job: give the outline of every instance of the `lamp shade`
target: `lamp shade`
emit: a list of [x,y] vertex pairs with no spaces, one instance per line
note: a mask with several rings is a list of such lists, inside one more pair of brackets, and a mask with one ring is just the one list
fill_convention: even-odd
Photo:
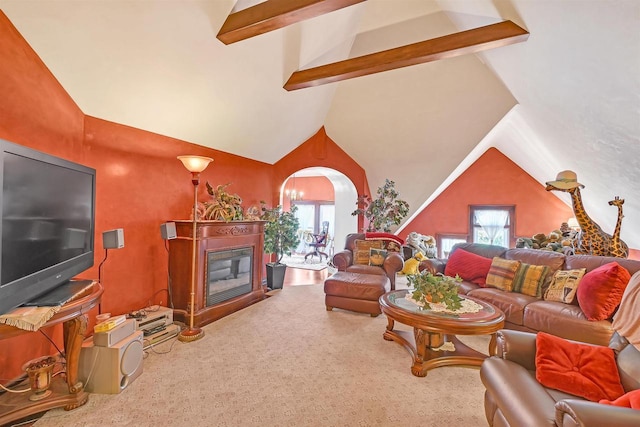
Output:
[[183,156],[176,156],[183,164],[186,169],[190,172],[195,173],[199,173],[205,170],[210,162],[214,161],[212,158],[200,156],[190,155],[185,155]]

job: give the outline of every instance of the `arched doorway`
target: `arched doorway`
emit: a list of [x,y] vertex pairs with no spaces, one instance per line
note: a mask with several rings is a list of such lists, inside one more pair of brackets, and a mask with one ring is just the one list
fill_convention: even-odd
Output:
[[329,221],[329,230],[334,250],[338,251],[342,250],[347,234],[357,232],[357,217],[350,214],[356,209],[357,194],[356,187],[347,176],[333,169],[321,167],[313,167],[297,171],[288,177],[283,184],[280,191],[280,202],[284,210],[289,210],[292,203],[298,205],[298,213],[302,229],[311,228],[315,234],[319,232],[322,222]]

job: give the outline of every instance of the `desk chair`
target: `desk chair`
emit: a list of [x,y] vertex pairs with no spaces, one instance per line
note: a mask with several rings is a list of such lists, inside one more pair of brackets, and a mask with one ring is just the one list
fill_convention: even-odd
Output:
[[308,257],[318,256],[322,262],[323,256],[328,259],[328,255],[321,250],[327,246],[328,238],[328,234],[329,222],[325,220],[322,224],[322,231],[318,234],[313,234],[313,240],[309,245],[313,250],[305,255],[305,262]]

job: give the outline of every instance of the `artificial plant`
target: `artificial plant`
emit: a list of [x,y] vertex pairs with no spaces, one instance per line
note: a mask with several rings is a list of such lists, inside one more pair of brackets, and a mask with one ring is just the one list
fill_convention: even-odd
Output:
[[420,304],[423,309],[431,309],[430,303],[440,303],[445,305],[449,310],[453,311],[462,308],[461,299],[458,293],[458,284],[462,280],[458,277],[451,277],[440,274],[434,275],[427,270],[416,274],[412,274],[407,276],[410,287],[409,291],[413,300]]
[[266,221],[264,228],[264,249],[267,254],[276,254],[276,264],[280,264],[284,254],[290,255],[300,242],[298,235],[299,222],[295,214],[297,208],[294,204],[288,212],[283,212],[281,205],[271,208],[266,207],[265,201],[261,201],[261,214],[260,219]]
[[358,207],[351,215],[363,215],[368,221],[367,232],[378,231],[390,232],[391,225],[399,225],[409,212],[409,203],[398,198],[399,194],[395,189],[395,182],[385,178],[385,184],[377,189],[377,196],[374,200],[368,195],[359,195],[356,203]]
[[198,214],[199,218],[206,220],[219,220],[223,221],[242,220],[243,216],[242,199],[236,194],[227,193],[226,189],[230,184],[219,185],[214,188],[206,181],[206,187],[211,199],[200,204]]

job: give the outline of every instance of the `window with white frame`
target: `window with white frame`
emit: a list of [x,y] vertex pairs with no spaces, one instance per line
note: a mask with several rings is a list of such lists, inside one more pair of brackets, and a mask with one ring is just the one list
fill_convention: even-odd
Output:
[[472,234],[472,242],[479,243],[489,244],[506,247],[511,247],[513,234],[512,230],[513,220],[515,210],[515,206],[498,206],[485,205],[481,206],[470,206],[470,219]]
[[462,243],[467,242],[467,236],[459,234],[436,234],[437,246],[439,252],[438,257],[443,259],[448,257],[453,246],[458,243]]

